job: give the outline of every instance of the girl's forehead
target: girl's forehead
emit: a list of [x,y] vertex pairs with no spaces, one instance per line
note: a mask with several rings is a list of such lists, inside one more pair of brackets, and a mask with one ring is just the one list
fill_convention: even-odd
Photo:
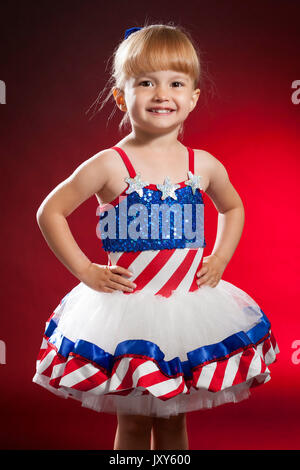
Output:
[[181,71],[171,70],[161,70],[157,71],[148,71],[142,72],[137,75],[137,78],[144,75],[148,76],[152,76],[157,78],[172,77],[189,77],[189,75]]

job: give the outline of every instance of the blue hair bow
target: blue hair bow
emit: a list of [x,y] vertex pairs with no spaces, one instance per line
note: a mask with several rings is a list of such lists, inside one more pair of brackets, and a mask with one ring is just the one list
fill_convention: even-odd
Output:
[[133,27],[131,28],[130,28],[125,31],[125,35],[124,39],[127,39],[130,35],[131,34],[143,28],[139,27]]

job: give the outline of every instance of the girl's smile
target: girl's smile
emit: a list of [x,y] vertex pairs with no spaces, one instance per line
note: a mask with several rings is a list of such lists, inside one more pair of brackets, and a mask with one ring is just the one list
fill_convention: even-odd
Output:
[[147,110],[154,115],[159,116],[165,116],[169,115],[175,111],[176,110],[164,109],[149,109],[151,110]]

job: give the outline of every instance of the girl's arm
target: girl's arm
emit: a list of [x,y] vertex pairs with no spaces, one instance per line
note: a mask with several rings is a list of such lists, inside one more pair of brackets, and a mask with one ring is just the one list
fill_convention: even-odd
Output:
[[71,176],[61,183],[47,196],[38,209],[36,216],[39,227],[48,245],[55,255],[74,276],[80,280],[84,271],[91,265],[91,261],[87,257],[81,250],[73,237],[66,219],[76,208],[102,188],[105,184],[107,180],[109,172],[109,151],[103,150],[83,163],[75,170]]
[[215,255],[228,264],[240,240],[244,226],[245,214],[243,203],[239,195],[231,183],[227,172],[223,164],[209,153],[208,158],[207,165],[209,177],[209,184],[206,192],[211,199],[218,212],[218,223],[216,239],[211,255]]

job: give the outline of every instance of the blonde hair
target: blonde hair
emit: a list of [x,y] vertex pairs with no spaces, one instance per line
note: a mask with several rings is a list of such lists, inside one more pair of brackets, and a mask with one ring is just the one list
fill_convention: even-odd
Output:
[[[185,73],[189,75],[193,82],[194,89],[198,88],[201,77],[200,53],[197,47],[194,43],[189,33],[181,26],[174,26],[172,22],[165,24],[155,24],[147,25],[147,21],[144,27],[137,31],[131,33],[129,37],[121,41],[115,49],[112,57],[113,61],[110,77],[106,86],[88,110],[95,106],[94,115],[101,110],[112,95],[115,88],[124,92],[125,84],[128,78],[137,76],[151,71],[166,70],[173,70]],[[130,119],[127,111],[123,117],[119,125],[119,131],[127,124],[130,124]],[[101,95],[109,88],[108,94],[97,109],[97,105],[101,102]],[[179,131],[179,136],[183,136],[183,122]]]

